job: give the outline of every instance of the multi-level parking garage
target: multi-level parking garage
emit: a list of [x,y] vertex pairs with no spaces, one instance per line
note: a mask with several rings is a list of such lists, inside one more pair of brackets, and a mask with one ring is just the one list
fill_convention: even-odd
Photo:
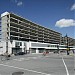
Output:
[[25,19],[14,14],[11,13],[7,15],[9,20],[8,25],[10,26],[7,28],[10,28],[10,32],[9,30],[10,36],[9,34],[10,40],[15,40],[28,41],[40,42],[49,43],[54,43],[59,44],[60,42],[60,38],[61,34],[55,31],[49,29],[41,26],[32,22]]
[[42,26],[32,22],[24,18],[12,13],[6,12],[2,14],[1,15],[1,27],[2,31],[1,29],[2,35],[2,43],[4,44],[2,48],[4,48],[0,51],[3,51],[3,49],[5,53],[6,49],[9,53],[12,53],[21,51],[25,51],[27,50],[29,52],[33,52],[37,53],[41,52],[46,49],[57,49],[57,45],[60,44],[61,44],[61,37],[62,37],[61,33],[55,31]]

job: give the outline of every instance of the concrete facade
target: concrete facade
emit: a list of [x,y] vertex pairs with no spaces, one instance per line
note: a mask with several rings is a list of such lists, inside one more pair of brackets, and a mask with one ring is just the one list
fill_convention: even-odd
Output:
[[0,53],[5,53],[7,50],[9,54],[13,54],[19,52],[23,51],[21,52],[34,53],[41,53],[45,50],[48,50],[57,49],[57,45],[61,44],[61,40],[62,34],[53,30],[49,29],[38,24],[32,22],[24,18],[12,13],[6,12],[2,14],[1,15],[1,28],[2,38],[0,48],[1,46],[0,51]]

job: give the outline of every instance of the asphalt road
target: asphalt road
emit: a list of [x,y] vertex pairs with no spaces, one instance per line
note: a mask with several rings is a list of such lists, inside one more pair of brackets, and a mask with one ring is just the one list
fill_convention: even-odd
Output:
[[[55,54],[51,53],[46,56],[42,56],[41,54],[31,54],[20,56],[11,56],[13,57],[9,60],[8,60],[1,61],[0,59],[0,75],[74,75],[75,70],[74,63],[75,65],[74,58],[75,56],[74,55],[70,55],[68,56],[65,54]],[[1,59],[1,55],[0,57]]]

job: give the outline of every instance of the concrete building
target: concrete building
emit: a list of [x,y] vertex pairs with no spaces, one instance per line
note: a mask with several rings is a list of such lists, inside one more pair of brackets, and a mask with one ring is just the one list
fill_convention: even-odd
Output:
[[68,40],[68,46],[75,46],[75,39],[72,38],[68,36],[69,37],[64,36],[63,38],[62,36],[61,42],[62,46],[63,44],[66,45],[66,41]]
[[41,53],[45,50],[50,50],[48,51],[55,49],[57,49],[57,45],[61,44],[61,40],[62,34],[53,30],[50,29],[42,26],[33,22],[30,21],[24,18],[13,13],[5,12],[1,14],[1,30],[0,30],[2,38],[1,37],[0,53],[6,53],[4,52],[8,51],[8,53],[13,54],[19,52],[23,51],[21,52],[34,53]]

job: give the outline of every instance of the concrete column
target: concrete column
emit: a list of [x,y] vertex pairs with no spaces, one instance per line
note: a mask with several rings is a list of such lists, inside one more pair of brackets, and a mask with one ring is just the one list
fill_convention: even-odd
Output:
[[38,48],[36,48],[36,52],[38,55],[39,51]]
[[32,51],[31,48],[29,48],[29,52],[31,55]]
[[11,54],[12,54],[12,45],[9,39],[8,42],[8,53]]

